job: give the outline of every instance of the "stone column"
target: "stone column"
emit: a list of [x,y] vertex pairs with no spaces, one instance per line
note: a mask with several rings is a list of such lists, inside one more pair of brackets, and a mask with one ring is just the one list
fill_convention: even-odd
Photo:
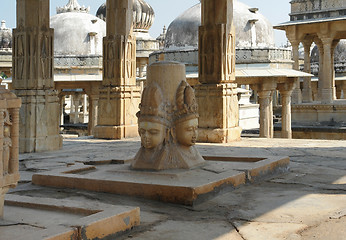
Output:
[[321,102],[324,104],[328,104],[332,103],[334,98],[333,95],[333,86],[332,73],[334,65],[332,62],[332,43],[333,39],[328,37],[322,37],[321,40],[323,44],[323,49],[324,51],[322,60],[323,62],[323,66],[322,70],[323,78],[321,94]]
[[335,76],[334,59],[335,59],[334,56],[334,52],[336,47],[340,40],[334,40],[332,44],[331,51],[331,56],[332,60],[331,61],[333,65],[332,72],[332,80],[333,96],[333,100],[337,99],[336,94],[336,87]]
[[318,48],[319,52],[319,64],[318,81],[317,87],[318,89],[317,100],[321,101],[322,91],[322,84],[324,80],[323,79],[323,59],[324,53],[322,41],[320,39],[316,38],[314,40]]
[[228,142],[240,139],[241,129],[239,126],[239,120],[238,101],[235,80],[235,32],[233,24],[233,0],[202,0],[202,20],[199,29],[199,78],[200,84],[195,87],[196,91],[196,96],[199,107],[199,128],[198,141],[219,143]]
[[291,119],[291,96],[294,86],[295,79],[294,78],[291,82],[278,84],[278,88],[280,92],[281,97],[282,109],[282,122],[281,137],[290,139],[292,138]]
[[272,100],[272,93],[276,88],[276,82],[270,80],[267,82],[256,84],[251,85],[251,88],[256,90],[258,94],[260,107],[260,137],[265,138],[272,138],[273,136],[273,121]]
[[[293,69],[299,71],[299,43],[301,43],[297,40],[290,40],[292,47],[293,61],[294,61],[293,65]],[[302,95],[300,87],[300,80],[299,77],[296,81],[295,85],[295,89],[293,90],[292,97],[292,103],[297,104],[303,103],[302,102]]]
[[[79,93],[75,93],[73,96],[73,100],[74,112],[74,116],[72,120],[72,123],[76,124],[79,123],[79,105],[80,97],[81,97]],[[71,107],[72,109],[72,106]]]
[[22,103],[20,123],[20,152],[34,152],[60,149],[62,145],[62,139],[59,133],[59,122],[60,120],[59,101],[56,90],[54,90],[53,72],[53,29],[50,28],[49,5],[49,0],[17,0],[17,27],[13,31],[13,87],[17,96],[22,98]]
[[97,124],[98,112],[98,105],[99,95],[89,95],[89,113],[88,130],[88,135],[93,135],[94,133],[94,129]]
[[[304,51],[304,72],[311,74],[311,65],[310,61],[311,59],[310,50],[312,42],[311,40],[305,40],[303,41]],[[305,102],[312,102],[312,94],[311,81],[311,77],[304,77],[304,80],[302,94],[302,101]]]
[[60,109],[60,124],[58,125],[63,125],[64,123],[64,108],[65,96],[61,94],[59,95]]
[[99,105],[98,124],[95,128],[94,135],[97,138],[112,139],[119,139],[138,136],[136,112],[139,110],[140,96],[140,88],[136,86],[136,42],[134,34],[133,36],[132,0],[107,0],[107,34],[103,41],[103,79],[99,97]]

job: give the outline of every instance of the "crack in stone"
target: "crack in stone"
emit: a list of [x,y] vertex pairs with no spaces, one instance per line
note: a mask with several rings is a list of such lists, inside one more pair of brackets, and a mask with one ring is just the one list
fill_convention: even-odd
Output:
[[47,229],[44,227],[32,224],[26,223],[0,223],[0,227],[16,226],[29,226],[42,229]]

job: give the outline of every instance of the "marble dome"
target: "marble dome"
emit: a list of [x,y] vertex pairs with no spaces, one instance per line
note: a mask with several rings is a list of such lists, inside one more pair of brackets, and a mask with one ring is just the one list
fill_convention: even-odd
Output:
[[12,48],[12,31],[11,29],[6,27],[6,23],[3,19],[1,22],[0,31],[0,49],[8,49]]
[[[134,0],[133,7],[133,15],[134,27],[134,31],[147,32],[149,32],[148,31],[152,25],[155,17],[155,14],[153,8],[147,3],[143,0]],[[106,21],[106,3],[105,3],[101,5],[97,11],[96,16],[100,18],[105,21]]]
[[106,34],[106,23],[102,20],[88,13],[90,9],[83,6],[81,7],[76,0],[70,0],[66,6],[57,8],[57,12],[58,14],[51,17],[50,22],[51,28],[54,28],[54,54],[57,55],[102,55],[102,44],[103,38]]
[[[252,8],[236,0],[234,2],[234,24],[236,31],[236,48],[257,48],[274,47],[274,33],[272,25],[263,15],[259,13],[257,8]],[[165,43],[165,49],[192,49],[198,47],[198,28],[201,24],[201,4],[199,3],[184,12],[173,21],[168,28]]]

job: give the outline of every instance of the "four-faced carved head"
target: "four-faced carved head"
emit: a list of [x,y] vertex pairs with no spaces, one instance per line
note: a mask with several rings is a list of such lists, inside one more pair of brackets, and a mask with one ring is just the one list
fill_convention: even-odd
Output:
[[198,109],[195,97],[194,91],[190,85],[185,81],[181,81],[176,93],[175,107],[171,107],[169,103],[165,102],[160,87],[155,83],[148,86],[144,89],[140,106],[140,110],[137,114],[138,120],[138,129],[142,146],[147,149],[153,149],[164,143],[169,142],[172,137],[173,141],[184,147],[189,147],[195,144],[197,140],[198,120]]

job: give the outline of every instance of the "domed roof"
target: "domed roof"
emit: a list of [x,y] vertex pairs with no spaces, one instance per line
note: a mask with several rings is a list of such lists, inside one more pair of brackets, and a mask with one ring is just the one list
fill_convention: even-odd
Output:
[[0,32],[0,49],[5,49],[12,48],[12,31],[11,29],[6,27],[6,21],[4,20],[1,21]]
[[[57,9],[58,14],[51,17],[50,22],[52,28],[54,28],[54,55],[102,55],[102,40],[105,35],[106,37],[106,23],[102,20],[86,12],[88,8],[82,7],[77,3],[77,0],[70,0],[67,6]],[[70,3],[75,5],[69,5]]]
[[[153,8],[147,3],[143,0],[134,0],[133,7],[133,15],[134,27],[134,31],[143,31],[147,32],[149,30],[153,23],[155,15]],[[100,18],[105,21],[106,21],[106,3],[105,3],[101,5],[97,11],[96,16]]]
[[[257,12],[258,8],[252,8],[236,0],[234,2],[234,24],[236,31],[236,47],[239,48],[264,47],[274,47],[274,33],[272,25],[263,15]],[[201,24],[201,4],[199,3],[189,9],[176,18],[170,25],[167,31],[165,43],[165,48],[172,49],[179,49],[198,48],[198,28]],[[255,32],[256,36],[251,36]]]

